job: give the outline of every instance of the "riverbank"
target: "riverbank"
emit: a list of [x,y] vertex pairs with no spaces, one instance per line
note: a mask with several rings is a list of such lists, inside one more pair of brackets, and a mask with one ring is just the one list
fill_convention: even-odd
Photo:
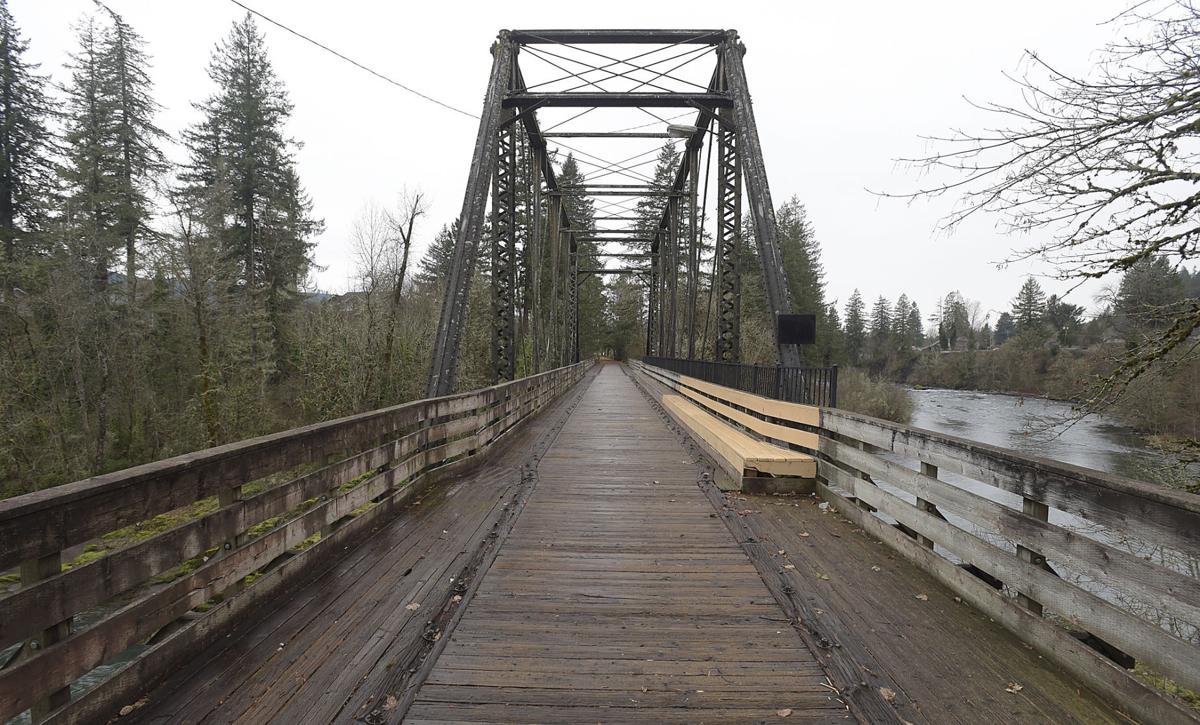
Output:
[[[1097,387],[1115,368],[1124,353],[1123,346],[1111,344],[1082,349],[1024,346],[1011,342],[996,348],[984,350],[925,353],[896,374],[896,381],[918,387],[978,391],[990,394],[1021,395],[1078,405],[1096,396]],[[1195,449],[1200,456],[1200,360],[1178,361],[1166,370],[1154,369],[1132,382],[1125,393],[1099,411],[1133,428],[1149,440],[1161,441],[1164,448]]]
[[1159,447],[1119,419],[1105,414],[1092,414],[1080,419],[1070,403],[1042,397],[935,388],[909,389],[913,405],[912,426],[1013,449],[1031,455],[1059,460],[1094,469],[1191,491],[1200,486],[1200,465]]

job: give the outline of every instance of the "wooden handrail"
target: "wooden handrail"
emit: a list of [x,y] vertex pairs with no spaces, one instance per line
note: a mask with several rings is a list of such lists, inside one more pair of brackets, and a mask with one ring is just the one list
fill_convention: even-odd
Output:
[[[843,513],[890,544],[1099,691],[1120,695],[1122,706],[1141,713],[1148,720],[1187,720],[1180,705],[1157,695],[1098,655],[1081,655],[1067,634],[1041,617],[1046,609],[1189,689],[1200,690],[1200,518],[1200,496],[1094,470],[832,408],[801,406],[734,390],[642,364],[634,365],[648,379],[678,392],[749,432],[794,447],[805,439],[786,432],[813,431],[817,439],[819,493]],[[1015,506],[982,495],[945,476],[949,472],[1018,496]],[[971,576],[963,578],[959,560],[1007,584],[1017,596],[1003,595]],[[1120,546],[1121,537],[1132,537],[1160,555],[1157,561]],[[1169,629],[1145,612],[1158,613],[1175,625]],[[1192,567],[1179,566],[1178,559],[1191,560]]]
[[[66,688],[76,679],[220,595],[235,593],[243,601],[255,598],[254,586],[242,589],[244,581],[296,547],[340,526],[347,531],[376,517],[359,515],[366,507],[400,502],[430,475],[449,464],[469,461],[578,381],[591,363],[585,362],[473,392],[413,402],[221,446],[13,498],[0,503],[0,569],[21,564],[22,588],[0,599],[0,648],[21,642],[21,652],[0,675],[0,722],[32,707],[35,722],[64,705]],[[215,496],[218,508],[168,530],[63,571],[61,551],[139,522]],[[77,633],[69,631],[72,617],[143,586],[158,576],[163,585],[148,588]],[[291,473],[287,480],[246,496],[246,485],[259,479]]]

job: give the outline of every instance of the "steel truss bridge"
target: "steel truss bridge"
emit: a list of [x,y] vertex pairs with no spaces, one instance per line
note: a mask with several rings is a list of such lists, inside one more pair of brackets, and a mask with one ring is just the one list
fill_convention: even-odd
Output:
[[[1171,692],[1200,691],[1200,497],[1184,492],[848,412],[836,406],[837,370],[796,369],[798,350],[777,344],[781,367],[738,364],[743,188],[770,311],[791,312],[738,35],[730,30],[542,30],[502,32],[492,49],[492,65],[437,336],[428,398],[187,454],[0,501],[0,722],[75,723],[846,723],[1197,723],[1197,709]],[[581,278],[599,274],[638,274],[649,289],[646,358],[626,363],[580,359],[578,305]],[[493,387],[453,390],[471,284],[486,251],[492,322]],[[715,317],[711,348],[701,322],[705,228],[713,222]],[[671,134],[687,137],[670,184],[644,171]],[[587,167],[582,183],[560,184],[563,149]],[[713,209],[705,191],[710,155],[717,157]]]

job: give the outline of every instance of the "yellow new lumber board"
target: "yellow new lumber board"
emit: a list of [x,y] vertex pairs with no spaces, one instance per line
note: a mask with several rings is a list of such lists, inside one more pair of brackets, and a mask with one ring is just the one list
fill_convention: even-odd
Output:
[[816,463],[813,457],[782,448],[757,440],[712,416],[679,395],[664,395],[662,401],[690,431],[694,435],[698,437],[739,477],[750,471],[777,476],[812,478],[816,475]]

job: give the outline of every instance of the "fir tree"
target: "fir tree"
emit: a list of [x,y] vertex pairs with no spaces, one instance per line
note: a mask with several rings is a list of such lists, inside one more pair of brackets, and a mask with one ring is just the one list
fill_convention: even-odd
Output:
[[1012,316],[1017,334],[1035,333],[1041,326],[1044,319],[1046,308],[1046,297],[1039,283],[1033,278],[1029,276],[1023,284],[1017,295],[1012,302]]
[[[263,306],[267,318],[265,338],[277,370],[286,360],[283,315],[295,298],[296,290],[310,268],[311,238],[323,225],[311,217],[311,204],[299,181],[294,155],[297,144],[286,137],[284,128],[292,113],[291,103],[268,58],[264,39],[249,13],[241,22],[235,22],[227,38],[215,48],[208,71],[218,90],[197,107],[204,117],[185,136],[191,159],[183,177],[193,192],[225,197],[219,203],[231,211],[218,232],[222,253],[237,264],[235,278],[229,281],[240,288],[250,307]],[[253,340],[258,341],[260,324],[254,323]]]
[[1016,334],[1016,327],[1012,315],[1008,312],[1002,312],[998,318],[993,337],[995,345],[1002,345],[1010,339]]
[[4,269],[0,274],[4,294],[15,283],[16,265],[20,257],[34,250],[33,238],[45,216],[47,196],[53,187],[53,169],[49,155],[50,134],[46,126],[49,110],[44,88],[45,78],[36,74],[37,65],[26,62],[24,56],[30,46],[23,38],[9,10],[7,0],[0,0],[0,237],[4,250]]
[[892,313],[889,301],[881,295],[872,307],[869,324],[869,336],[871,355],[878,360],[883,359],[889,351],[892,331]]
[[844,331],[844,341],[847,358],[851,365],[857,365],[861,363],[866,344],[866,331],[865,308],[861,294],[856,288],[846,304]]
[[455,243],[460,223],[456,220],[452,225],[444,225],[435,236],[421,259],[414,277],[414,282],[418,287],[440,289],[448,277],[452,263]]
[[106,89],[111,107],[111,147],[119,156],[114,187],[117,206],[117,233],[124,244],[126,284],[129,300],[135,301],[138,264],[138,245],[153,235],[147,223],[152,215],[152,207],[149,196],[157,176],[167,169],[167,163],[158,146],[166,134],[155,125],[153,119],[159,108],[152,95],[153,85],[149,76],[149,60],[142,37],[128,25],[120,15],[105,7],[111,16],[112,26],[102,37],[100,53]]

